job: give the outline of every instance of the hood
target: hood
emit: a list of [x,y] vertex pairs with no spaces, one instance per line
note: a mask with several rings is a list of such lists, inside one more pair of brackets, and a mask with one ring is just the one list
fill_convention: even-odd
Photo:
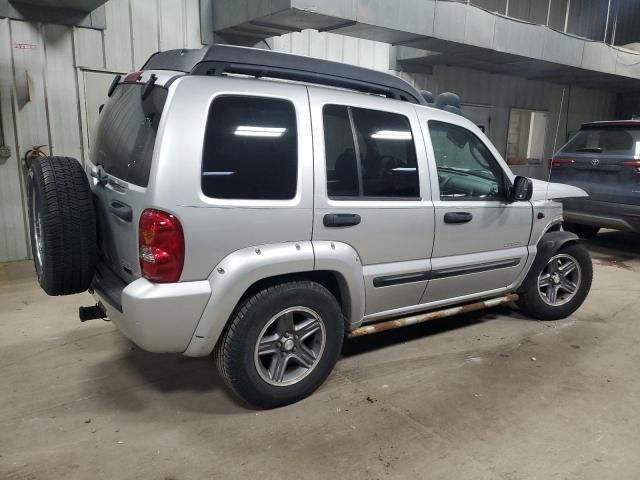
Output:
[[533,183],[533,193],[531,201],[550,199],[571,198],[582,197],[586,197],[589,195],[582,189],[574,186],[558,183],[548,182],[536,179],[531,179]]

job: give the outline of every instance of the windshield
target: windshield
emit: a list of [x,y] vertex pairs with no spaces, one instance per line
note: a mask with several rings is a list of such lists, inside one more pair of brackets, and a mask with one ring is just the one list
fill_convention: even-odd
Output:
[[595,153],[636,156],[640,156],[640,128],[628,127],[622,127],[612,126],[614,127],[588,128],[579,131],[562,149],[560,153]]
[[156,86],[146,98],[142,100],[141,91],[144,86],[136,84],[121,84],[115,90],[101,113],[96,132],[96,139],[91,152],[91,159],[94,164],[101,165],[107,173],[122,180],[145,188],[148,183],[157,130],[167,95],[167,90]]

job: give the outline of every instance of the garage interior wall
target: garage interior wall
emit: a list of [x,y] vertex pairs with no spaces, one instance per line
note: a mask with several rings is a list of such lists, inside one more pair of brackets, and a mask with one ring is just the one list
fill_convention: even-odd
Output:
[[200,38],[199,0],[111,0],[105,5],[107,29],[97,30],[5,19],[0,19],[0,124],[2,128],[0,137],[11,150],[11,158],[0,160],[0,262],[24,259],[29,255],[20,163],[26,152],[34,146],[45,145],[44,151],[49,154],[73,156],[83,161],[87,153],[90,128],[86,125],[97,117],[96,109],[107,92],[103,85],[109,84],[115,73],[129,72],[142,65],[151,54],[161,49],[201,47]]
[[[107,27],[104,31],[0,19],[0,117],[5,144],[11,148],[12,157],[0,161],[0,262],[24,259],[29,257],[24,197],[20,177],[20,160],[32,146],[47,145],[44,152],[55,155],[69,155],[83,160],[87,155],[92,124],[97,116],[97,109],[114,74],[128,72],[140,67],[153,51],[174,48],[197,48],[201,46],[199,0],[109,0],[105,6]],[[549,112],[544,158],[551,156],[561,102],[563,87],[557,84],[437,64],[429,74],[413,74],[394,72],[419,88],[438,93],[452,91],[459,94],[464,104],[487,108],[490,114],[489,136],[501,153],[505,154],[510,108],[519,108]],[[389,72],[390,44],[309,30],[274,38],[269,42],[275,50],[339,61]],[[609,92],[567,87],[558,131],[558,147],[565,141],[567,132],[576,130],[582,122],[612,118],[616,96]],[[513,169],[522,175],[540,176],[544,174],[541,167],[518,166]]]

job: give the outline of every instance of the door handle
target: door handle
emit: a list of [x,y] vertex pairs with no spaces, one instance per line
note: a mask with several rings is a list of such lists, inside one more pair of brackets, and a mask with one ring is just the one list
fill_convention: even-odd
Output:
[[444,216],[444,222],[452,224],[459,224],[466,223],[472,220],[473,216],[470,212],[447,212]]
[[326,214],[323,218],[323,223],[325,227],[345,227],[358,225],[361,221],[361,217],[357,214],[346,213],[344,214]]
[[109,211],[114,215],[119,218],[127,222],[131,222],[133,214],[132,212],[132,208],[128,205],[117,200],[113,200],[110,205]]

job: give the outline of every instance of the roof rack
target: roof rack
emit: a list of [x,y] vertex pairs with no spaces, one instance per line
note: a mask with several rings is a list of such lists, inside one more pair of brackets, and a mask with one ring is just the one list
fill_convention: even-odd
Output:
[[420,92],[404,80],[392,75],[364,68],[331,61],[258,49],[225,45],[211,45],[198,50],[171,50],[157,53],[151,56],[144,66],[143,70],[172,70],[194,75],[221,75],[227,73],[300,81],[350,89],[373,94],[383,95],[390,98],[426,105],[427,103]]

